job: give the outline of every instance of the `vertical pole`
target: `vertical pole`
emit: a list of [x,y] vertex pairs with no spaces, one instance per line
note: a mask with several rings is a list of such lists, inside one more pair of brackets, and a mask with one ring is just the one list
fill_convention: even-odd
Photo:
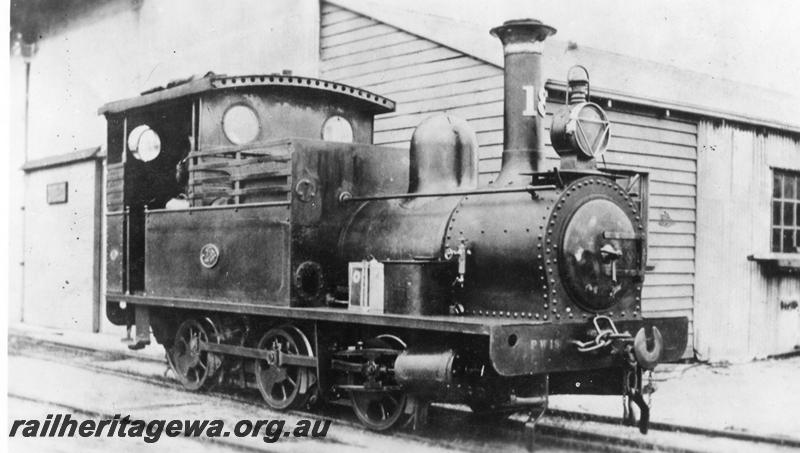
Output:
[[[20,208],[22,217],[20,222],[21,226],[20,238],[22,253],[22,261],[19,263],[22,268],[20,291],[20,317],[19,322],[25,323],[25,311],[26,259],[26,219],[27,215],[25,203],[25,198],[28,192],[27,187],[28,175],[23,175],[23,200]],[[30,56],[26,55],[25,49],[23,49],[23,57],[25,65],[25,89],[24,112],[24,126],[23,149],[23,163],[27,163],[28,159],[29,135],[29,99],[30,77],[30,69],[31,65]]]
[[103,274],[102,262],[104,255],[103,251],[105,247],[103,228],[105,216],[104,213],[103,192],[104,182],[103,159],[96,158],[95,165],[94,210],[95,218],[93,227],[94,231],[93,257],[92,314],[93,323],[92,330],[95,334],[101,331],[102,309],[102,282]]
[[29,126],[29,99],[30,77],[30,73],[31,63],[29,59],[25,57],[25,91],[24,114],[24,162],[27,162],[28,158]]
[[[23,147],[23,163],[27,163],[29,152],[29,106],[31,61],[37,49],[36,43],[25,43],[23,37],[23,33],[16,33],[13,54],[21,56],[25,65],[25,85]],[[22,252],[22,259],[19,265],[22,267],[20,293],[20,317],[19,322],[25,322],[25,311],[26,259],[26,218],[27,214],[26,209],[25,202],[28,192],[28,179],[27,174],[23,176],[23,200],[21,208],[22,217],[20,223],[21,228],[20,237],[20,244]]]

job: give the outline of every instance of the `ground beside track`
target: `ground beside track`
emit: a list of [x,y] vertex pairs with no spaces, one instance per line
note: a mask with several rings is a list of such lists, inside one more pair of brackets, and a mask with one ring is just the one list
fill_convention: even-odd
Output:
[[[298,412],[287,414],[268,411],[253,392],[216,392],[206,395],[182,391],[170,378],[164,376],[165,364],[155,353],[149,358],[86,348],[77,348],[45,342],[17,335],[11,338],[11,349],[16,355],[10,358],[9,386],[11,399],[31,401],[39,407],[53,407],[52,412],[65,412],[61,408],[71,408],[107,416],[125,412],[143,419],[166,418],[222,418],[232,420],[266,418],[284,418],[290,424],[306,415]],[[268,446],[255,439],[227,439],[223,442],[193,441],[202,449],[228,448],[270,451],[354,451],[365,450],[404,451],[527,451],[528,441],[519,421],[496,424],[482,423],[460,409],[434,408],[430,425],[415,433],[402,432],[389,435],[367,433],[357,424],[349,411],[335,408],[310,417],[336,418],[326,441],[289,439]],[[537,451],[620,451],[643,450],[684,451],[787,451],[780,446],[714,437],[655,431],[643,437],[633,429],[613,424],[549,416],[538,428]],[[27,451],[74,451],[70,449],[35,448]],[[20,417],[11,412],[10,418]],[[26,407],[22,402],[15,407]]]
[[[227,449],[248,451],[299,452],[317,452],[332,453],[357,451],[380,452],[507,451],[525,451],[525,444],[519,439],[498,438],[490,432],[440,438],[427,431],[423,436],[411,433],[377,434],[367,432],[353,420],[348,412],[332,409],[321,415],[306,415],[302,413],[279,413],[267,410],[254,393],[249,401],[243,401],[241,395],[200,394],[185,391],[163,378],[164,366],[157,363],[142,363],[134,359],[114,357],[97,357],[83,351],[72,357],[67,357],[68,352],[32,348],[28,345],[17,349],[17,355],[9,356],[9,399],[15,403],[10,408],[9,419],[38,417],[42,421],[48,413],[78,413],[84,418],[101,418],[121,414],[144,420],[165,419],[223,419],[227,426],[233,426],[237,420],[284,419],[289,427],[300,418],[335,418],[326,439],[294,439],[289,437],[272,444],[266,444],[259,438],[181,439],[193,443],[192,451],[218,451]],[[13,451],[83,451],[91,439],[29,439],[15,438]],[[153,444],[146,445],[140,439],[114,439],[113,447],[122,447],[122,451],[140,451],[144,449],[156,451],[171,451],[185,446]],[[543,452],[564,452],[577,450],[542,447]],[[93,445],[88,451],[104,449]],[[101,445],[110,441],[102,438]]]

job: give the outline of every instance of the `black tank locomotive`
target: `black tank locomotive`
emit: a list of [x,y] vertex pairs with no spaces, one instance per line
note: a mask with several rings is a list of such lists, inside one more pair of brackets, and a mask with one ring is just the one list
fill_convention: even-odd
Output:
[[547,94],[540,73],[542,41],[556,30],[533,20],[509,21],[491,32],[502,40],[505,57],[504,149],[500,176],[488,187],[477,186],[478,141],[466,122],[446,115],[431,116],[416,128],[409,151],[371,145],[374,115],[394,111],[392,100],[339,83],[285,74],[232,77],[210,74],[106,105],[100,111],[108,119],[107,238],[107,315],[114,324],[136,326],[135,347],[145,347],[152,336],[166,348],[169,364],[186,388],[199,389],[222,383],[257,388],[272,409],[296,409],[311,401],[348,402],[367,427],[380,430],[411,420],[421,422],[431,401],[465,402],[476,412],[504,413],[544,410],[549,393],[622,394],[641,408],[641,428],[646,429],[647,408],[642,397],[641,373],[661,362],[679,359],[687,342],[687,318],[644,318],[641,311],[647,231],[641,206],[619,181],[629,174],[598,169],[595,161],[609,140],[609,124],[603,109],[589,101],[588,75],[579,67],[570,73],[566,107],[552,119],[551,142],[561,158],[560,170],[540,171]]

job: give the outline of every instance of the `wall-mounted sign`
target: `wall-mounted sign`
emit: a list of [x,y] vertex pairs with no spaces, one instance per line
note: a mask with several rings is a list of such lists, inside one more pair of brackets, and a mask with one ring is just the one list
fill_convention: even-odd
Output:
[[64,182],[52,183],[47,185],[47,204],[60,204],[67,203],[68,199],[68,182]]

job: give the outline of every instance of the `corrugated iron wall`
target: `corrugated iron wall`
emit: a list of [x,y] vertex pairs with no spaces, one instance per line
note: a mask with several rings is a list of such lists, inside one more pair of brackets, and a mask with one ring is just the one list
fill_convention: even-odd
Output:
[[703,213],[697,225],[698,253],[697,274],[703,277],[697,281],[695,309],[698,334],[696,345],[698,357],[712,361],[729,360],[745,360],[791,350],[800,343],[800,311],[780,309],[780,301],[800,301],[800,276],[770,276],[764,273],[762,265],[747,259],[747,255],[764,254],[770,251],[772,168],[800,170],[800,140],[772,131],[760,134],[754,129],[727,124],[704,121],[700,125],[700,143],[698,159],[699,198],[698,211]]
[[[503,138],[503,74],[502,69],[430,41],[333,5],[323,4],[321,21],[321,77],[364,88],[393,99],[398,103],[397,112],[378,117],[375,126],[375,143],[406,148],[414,129],[422,120],[433,113],[446,112],[466,119],[476,132],[480,146],[481,183],[486,184],[499,172]],[[643,310],[650,315],[682,315],[692,318],[694,288],[696,167],[697,123],[614,110],[608,113],[612,123],[612,139],[605,160],[609,167],[623,167],[649,172],[649,263],[656,266],[646,277]],[[557,156],[550,146],[548,133],[546,167],[557,166]],[[551,103],[548,111],[555,112],[561,106]],[[552,112],[544,124],[549,129]]]

